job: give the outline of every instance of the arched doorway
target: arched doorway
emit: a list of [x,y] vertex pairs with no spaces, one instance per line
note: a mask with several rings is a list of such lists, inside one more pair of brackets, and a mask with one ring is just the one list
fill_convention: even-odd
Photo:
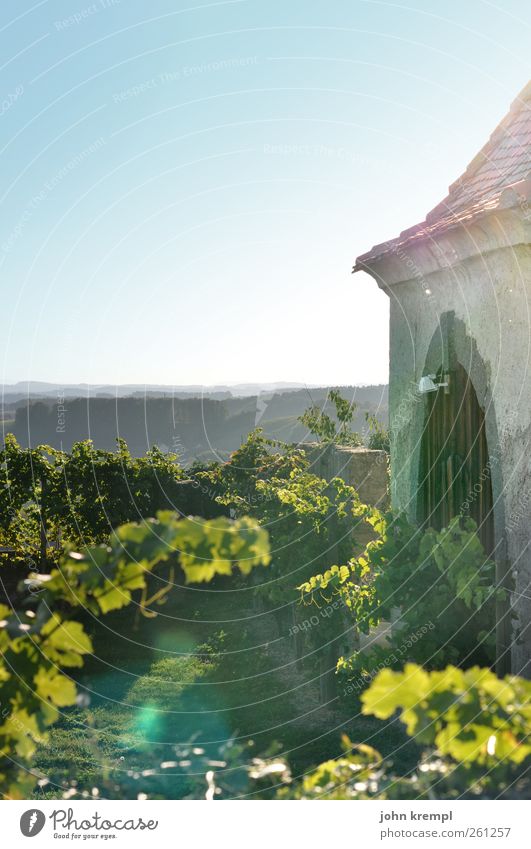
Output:
[[460,515],[469,516],[477,523],[479,537],[488,556],[494,552],[494,520],[491,469],[487,444],[484,411],[481,407],[469,376],[460,363],[456,363],[448,372],[438,371],[436,382],[449,384],[426,395],[424,429],[422,434],[418,508],[419,520],[425,525],[440,530],[453,518]]

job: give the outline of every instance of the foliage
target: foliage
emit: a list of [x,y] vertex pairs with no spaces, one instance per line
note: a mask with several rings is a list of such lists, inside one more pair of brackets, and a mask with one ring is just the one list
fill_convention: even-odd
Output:
[[61,453],[55,460],[53,482],[50,486],[49,512],[61,517],[66,538],[72,541],[95,542],[104,540],[113,528],[126,522],[152,515],[159,509],[177,509],[181,506],[184,474],[178,463],[177,455],[164,454],[155,446],[141,458],[132,457],[124,441],[119,439],[116,452],[97,450],[89,440],[74,445],[70,454]]
[[[388,720],[399,707],[409,735],[429,748],[412,777],[398,776],[375,749],[344,740],[345,752],[338,760],[328,761],[282,794],[296,798],[411,798],[421,795],[460,795],[469,784],[479,796],[520,782],[530,754],[523,734],[529,719],[529,685],[515,678],[500,682],[488,670],[475,667],[462,672],[454,666],[436,673],[408,664],[403,673],[392,673],[411,658],[435,670],[449,664],[490,663],[494,641],[494,605],[507,592],[495,586],[494,565],[486,559],[470,519],[455,519],[442,532],[413,528],[402,515],[383,514],[360,503],[357,493],[338,478],[326,481],[313,474],[303,449],[268,440],[256,429],[226,463],[194,468],[191,477],[236,518],[180,518],[174,511],[158,510],[155,519],[124,523],[157,508],[178,504],[186,479],[174,456],[155,450],[135,460],[121,441],[116,452],[96,451],[89,441],[75,445],[70,455],[43,446],[25,451],[9,436],[0,460],[4,486],[0,487],[1,545],[10,539],[30,573],[21,612],[0,605],[0,683],[2,687],[0,738],[0,786],[7,797],[22,798],[36,779],[27,769],[37,745],[42,746],[63,708],[75,705],[77,690],[72,676],[93,650],[91,636],[85,629],[86,612],[96,617],[128,606],[137,592],[138,606],[149,617],[175,584],[176,569],[187,583],[209,582],[218,576],[247,576],[255,565],[271,563],[261,592],[287,610],[297,583],[303,604],[329,605],[334,599],[351,612],[353,627],[368,635],[382,622],[395,621],[384,643],[339,661],[341,674],[367,681],[385,667],[362,698],[365,713]],[[287,781],[288,771],[280,758],[256,757],[248,764],[249,751],[235,744],[215,757],[209,751],[199,756],[205,769],[207,798],[253,791],[247,780]],[[200,665],[164,664],[130,691],[131,704],[171,705],[181,681],[189,684],[203,673]],[[312,420],[322,440],[351,445],[352,405],[333,392],[339,426],[323,413]],[[337,658],[337,615],[332,622],[326,614],[313,634],[332,651],[332,666]],[[353,530],[358,523],[369,525],[373,538],[360,556]],[[150,589],[149,575],[157,568],[158,590]],[[50,552],[50,539],[61,543]],[[182,763],[195,760],[182,753]],[[117,736],[126,728],[116,724]]]
[[531,755],[529,732],[531,721],[531,682],[515,676],[508,676],[501,681],[491,670],[475,666],[464,671],[450,665],[443,670],[428,672],[418,665],[409,663],[401,673],[383,669],[362,697],[363,712],[386,720],[400,709],[400,719],[406,725],[407,733],[422,743],[437,749],[439,753],[465,765],[473,764],[490,768],[509,763],[520,764]]
[[331,389],[328,395],[328,399],[334,406],[337,423],[317,405],[312,406],[301,415],[298,419],[308,430],[322,442],[355,447],[363,444],[360,435],[351,429],[351,424],[356,408],[356,404],[350,402],[343,398],[338,389]]
[[[168,798],[178,792],[181,798],[272,798],[320,800],[368,799],[527,798],[530,790],[527,773],[531,758],[528,730],[531,717],[531,683],[513,675],[499,680],[490,670],[474,667],[464,672],[452,666],[438,672],[429,673],[419,666],[408,663],[402,672],[382,671],[362,697],[363,714],[388,721],[398,712],[409,736],[425,747],[415,766],[408,775],[398,774],[392,761],[364,742],[356,744],[343,734],[343,754],[308,771],[301,780],[292,780],[287,762],[273,750],[258,758],[251,742],[228,741],[215,749],[193,741],[173,745],[173,760],[157,761],[156,747],[145,745],[152,740],[174,740],[152,720],[152,714],[171,712],[186,705],[179,701],[183,681],[193,684],[204,675],[209,663],[193,657],[160,660],[131,690],[125,701],[129,705],[116,720],[116,712],[107,708],[94,710],[94,734],[85,720],[70,719],[72,730],[64,741],[78,765],[79,780],[66,794],[86,797],[95,781],[108,798],[132,798],[140,792],[154,798]],[[40,763],[45,767],[47,762],[44,748]],[[143,707],[138,720],[135,705]],[[94,764],[100,764],[100,774],[94,772]]]
[[261,490],[263,483],[273,480],[287,481],[298,472],[306,471],[309,465],[305,452],[301,449],[265,438],[261,429],[257,428],[253,431],[236,451],[231,454],[229,461],[223,464],[214,464],[209,469],[197,472],[197,477],[213,488],[217,494],[218,501],[242,515],[251,515],[252,511],[260,513],[265,498]]
[[160,509],[182,510],[186,481],[184,472],[178,463],[177,455],[163,453],[155,446],[142,458],[133,458],[124,440],[118,440],[117,450],[113,452],[95,449],[90,440],[74,444],[70,454],[43,445],[33,449],[22,449],[13,436],[8,433],[0,458],[0,545],[15,548],[14,561],[27,560],[29,555],[42,561],[57,559],[63,538],[76,545],[104,542],[113,528],[125,522],[153,515]]
[[380,422],[375,415],[368,412],[365,412],[365,418],[369,427],[369,431],[367,445],[370,450],[383,450],[390,454],[390,435],[388,429],[383,425]]
[[0,727],[0,789],[10,798],[23,798],[35,777],[23,767],[31,758],[38,743],[46,740],[48,728],[58,719],[61,708],[75,704],[77,692],[69,670],[83,666],[83,657],[92,652],[92,641],[77,616],[86,610],[97,616],[129,605],[134,591],[142,593],[142,604],[147,605],[147,575],[161,564],[170,561],[181,568],[187,581],[210,581],[215,574],[229,575],[236,565],[244,575],[255,566],[269,563],[268,534],[251,519],[243,518],[234,522],[224,517],[212,520],[190,518],[182,520],[171,511],[161,511],[154,520],[123,525],[114,531],[109,545],[86,547],[79,552],[71,550],[49,574],[30,574],[25,583],[29,593],[20,612],[0,604],[0,682],[2,686],[2,723]]
[[343,735],[342,739],[344,754],[340,757],[323,762],[305,775],[302,781],[289,787],[279,789],[277,797],[282,799],[327,800],[363,799],[378,797],[386,798],[383,789],[386,765],[380,753],[371,746],[364,744],[353,745],[347,735]]
[[341,479],[323,480],[309,471],[309,460],[303,450],[265,439],[260,430],[255,430],[231,457],[230,461],[204,474],[220,494],[217,499],[238,515],[248,515],[259,521],[268,532],[271,544],[272,562],[265,591],[272,600],[285,603],[296,598],[295,585],[306,577],[310,577],[318,567],[335,562],[345,562],[351,557],[354,548],[353,525],[367,513],[368,509],[360,503],[357,493]]
[[[505,595],[505,590],[495,587],[495,565],[485,557],[472,520],[453,519],[440,533],[432,529],[423,531],[410,525],[403,516],[383,515],[375,510],[367,517],[378,537],[369,543],[362,554],[340,569],[319,574],[299,587],[305,603],[319,603],[319,599],[329,599],[331,593],[338,593],[351,612],[360,631],[366,634],[382,622],[399,616],[383,646],[376,646],[347,660],[341,659],[338,666],[349,675],[358,671],[370,676],[379,665],[398,667],[409,657],[435,668],[450,662],[468,665],[474,657],[490,663],[496,637],[493,629],[495,600]],[[410,636],[411,649],[404,657],[403,646]],[[419,629],[424,629],[420,639]]]
[[280,792],[281,798],[324,799],[477,798],[528,798],[530,788],[527,774],[531,763],[531,745],[528,740],[531,720],[531,682],[515,676],[499,679],[489,669],[476,667],[463,671],[451,665],[440,671],[429,672],[415,664],[406,664],[403,671],[382,670],[362,696],[363,713],[388,721],[397,711],[409,735],[427,748],[410,777],[397,776],[390,762],[385,762],[377,751],[366,745],[353,746],[348,738],[344,737],[344,756],[321,764],[294,787]]

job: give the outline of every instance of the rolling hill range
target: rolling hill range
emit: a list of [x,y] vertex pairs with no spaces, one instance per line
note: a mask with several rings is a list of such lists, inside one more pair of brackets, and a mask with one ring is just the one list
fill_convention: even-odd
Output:
[[[238,395],[228,391],[224,397],[217,397],[218,387],[210,393],[196,394],[183,388],[179,393],[152,389],[132,394],[108,396],[104,394],[68,396],[62,388],[51,388],[47,393],[9,400],[6,392],[2,413],[4,435],[12,431],[22,446],[45,444],[70,451],[73,442],[91,438],[97,448],[114,449],[118,437],[124,438],[135,456],[141,456],[153,445],[180,454],[184,462],[225,457],[239,446],[251,430],[260,426],[268,437],[288,442],[299,442],[312,438],[297,419],[313,403],[332,415],[333,411],[327,401],[328,387],[307,388],[282,388],[250,395]],[[362,432],[366,429],[365,412],[373,413],[382,423],[387,424],[388,410],[387,386],[341,387],[342,395],[357,404],[353,428]]]

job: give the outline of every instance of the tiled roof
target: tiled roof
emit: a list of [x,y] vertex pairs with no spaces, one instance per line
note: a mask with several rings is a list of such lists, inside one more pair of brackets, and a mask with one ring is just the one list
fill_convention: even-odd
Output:
[[[494,131],[487,143],[471,162],[462,176],[450,186],[448,196],[426,216],[426,220],[402,232],[399,237],[375,246],[368,252],[357,258],[354,271],[362,269],[372,261],[400,248],[408,247],[458,225],[470,223],[474,218],[499,206],[502,193],[508,189],[514,189],[514,199],[516,204],[520,192],[517,184],[526,185],[526,197],[528,196],[529,182],[531,178],[531,80],[514,101],[509,112]],[[501,205],[505,205],[503,198]]]

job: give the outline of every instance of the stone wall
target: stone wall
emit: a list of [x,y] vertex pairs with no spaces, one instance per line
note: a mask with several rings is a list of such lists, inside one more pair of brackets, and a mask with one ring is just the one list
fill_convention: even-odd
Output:
[[337,477],[343,480],[357,491],[363,503],[383,509],[388,506],[388,456],[385,451],[368,449],[363,447],[354,448],[334,445],[324,445],[317,443],[305,443],[300,446],[307,452],[310,460],[310,471],[315,474],[327,480]]

